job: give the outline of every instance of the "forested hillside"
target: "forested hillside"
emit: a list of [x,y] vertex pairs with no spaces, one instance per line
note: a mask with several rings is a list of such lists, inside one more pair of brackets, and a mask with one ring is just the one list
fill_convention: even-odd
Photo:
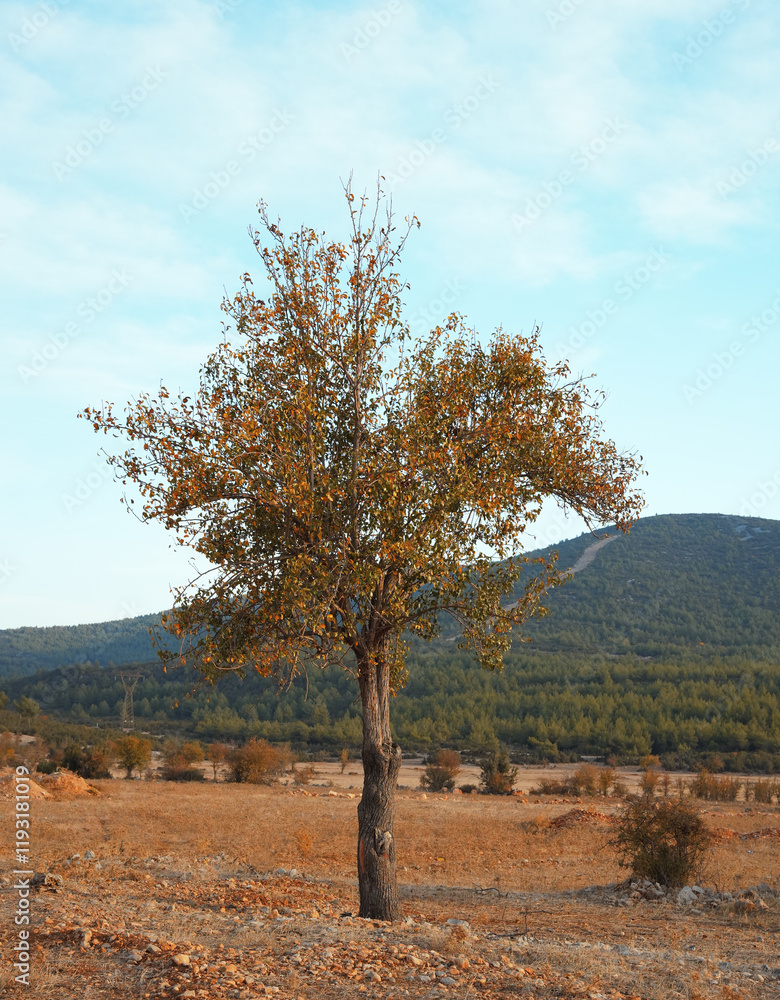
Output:
[[[773,768],[780,745],[780,522],[709,515],[643,518],[627,538],[620,535],[591,554],[595,557],[549,596],[550,615],[526,629],[530,642],[515,643],[501,676],[483,672],[450,634],[430,645],[414,643],[409,658],[409,681],[392,706],[396,736],[405,748],[425,749],[444,743],[474,750],[506,743],[546,757],[569,753],[630,755],[656,753],[739,755],[738,762]],[[189,667],[164,674],[157,661],[134,665],[143,673],[135,692],[136,724],[156,732],[178,731],[208,739],[261,736],[302,746],[336,748],[360,743],[360,721],[355,682],[347,670],[312,671],[282,694],[273,683],[253,674],[244,681],[228,677],[216,687],[197,685],[198,675]],[[36,700],[49,716],[94,724],[117,724],[125,694],[118,671],[94,663],[102,655],[90,646],[90,663],[1,682],[12,701],[23,694]],[[587,534],[558,546],[562,566],[575,566],[596,539]],[[135,643],[154,617],[122,623]],[[81,625],[80,629],[107,629],[101,640],[119,643],[122,629]]]
[[[525,634],[535,649],[559,652],[605,653],[656,656],[689,652],[695,645],[710,653],[776,657],[780,652],[780,522],[755,518],[745,519],[721,515],[667,515],[640,519],[627,537],[621,534],[599,549],[591,563],[547,596],[548,617],[527,624]],[[47,628],[0,630],[0,677],[28,674],[73,663],[97,662],[101,665],[148,661],[154,654],[148,628],[159,623],[159,614],[98,624]],[[556,545],[561,568],[572,567],[597,539],[588,533]],[[441,648],[452,648],[452,632],[441,644]],[[528,555],[548,554],[552,548]]]
[[[668,515],[640,519],[628,536],[620,535],[598,550],[592,563],[550,594],[547,603],[551,614],[537,622],[530,622],[525,633],[536,649],[650,656],[686,654],[694,647],[713,654],[780,657],[780,522],[755,518],[748,519],[719,515]],[[585,535],[557,546],[560,566],[573,566],[595,538]]]
[[91,662],[120,664],[147,660],[155,655],[149,632],[150,627],[159,625],[161,614],[154,614],[103,623],[41,628],[34,627],[0,630],[0,677],[25,675],[69,664]]

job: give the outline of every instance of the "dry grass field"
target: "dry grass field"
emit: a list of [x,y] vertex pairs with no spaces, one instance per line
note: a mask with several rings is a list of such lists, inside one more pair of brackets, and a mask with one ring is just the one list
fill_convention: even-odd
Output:
[[[101,795],[35,800],[32,805],[33,868],[63,878],[60,889],[36,893],[32,900],[33,944],[31,986],[13,982],[13,862],[9,849],[3,855],[1,994],[51,1000],[126,998],[282,998],[435,997],[612,998],[756,1000],[780,996],[780,903],[765,887],[760,906],[739,913],[731,906],[680,908],[674,900],[629,899],[629,889],[602,888],[627,878],[608,843],[620,800],[432,794],[418,792],[419,769],[403,768],[396,826],[399,873],[406,922],[390,925],[358,919],[355,868],[356,808],[361,776],[353,763],[342,776],[338,765],[317,765],[315,784],[302,788],[112,780],[95,783]],[[741,803],[702,805],[706,821],[718,834],[700,884],[735,893],[762,883],[778,889],[778,808]],[[10,802],[5,801],[3,830],[10,846]],[[527,793],[536,776],[523,770],[519,784]]]

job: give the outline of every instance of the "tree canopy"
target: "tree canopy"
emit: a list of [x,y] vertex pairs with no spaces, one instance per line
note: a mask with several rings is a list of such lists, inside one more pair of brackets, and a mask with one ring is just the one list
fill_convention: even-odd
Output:
[[[514,628],[535,611],[544,588],[557,581],[551,561],[542,566],[510,609],[500,603],[521,572],[523,534],[550,495],[591,523],[628,526],[640,510],[640,497],[632,489],[638,463],[601,436],[598,396],[564,364],[547,365],[536,332],[526,338],[497,330],[485,344],[456,316],[414,343],[401,317],[403,284],[394,269],[409,231],[394,243],[391,213],[379,224],[380,201],[366,227],[364,199],[356,206],[348,189],[353,234],[347,247],[306,228],[286,239],[260,203],[264,231],[252,233],[272,288],[267,301],[256,296],[249,273],[238,295],[222,303],[240,335],[236,342],[226,336],[203,368],[198,397],[143,396],[120,417],[111,406],[84,412],[98,430],[120,433],[143,446],[109,458],[124,481],[135,481],[144,497],[143,519],[159,521],[207,558],[214,568],[177,593],[176,608],[166,623],[208,671],[253,667],[263,672],[295,670],[308,661],[339,662],[346,647],[359,654],[382,636],[399,637],[404,630],[430,637],[443,611],[460,619],[465,643],[476,647],[484,666],[497,667]],[[389,654],[396,669],[402,664],[403,643],[395,642]]]

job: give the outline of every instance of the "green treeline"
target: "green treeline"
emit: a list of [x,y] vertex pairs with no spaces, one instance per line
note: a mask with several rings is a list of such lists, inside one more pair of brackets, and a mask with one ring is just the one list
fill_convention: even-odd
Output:
[[[539,756],[672,754],[683,760],[702,755],[749,754],[754,766],[769,766],[761,755],[780,755],[780,521],[719,515],[668,515],[641,519],[627,536],[619,535],[598,550],[592,562],[544,598],[550,614],[526,625],[524,640],[515,643],[499,676],[483,672],[458,645],[453,625],[445,621],[443,637],[430,645],[413,641],[408,659],[409,681],[391,705],[396,737],[404,749],[428,751],[444,744],[460,749],[486,750],[504,744]],[[148,629],[159,616],[137,619],[64,629],[24,629],[0,632],[0,671],[12,661],[16,675],[40,671],[32,676],[5,677],[0,684],[13,702],[23,695],[35,700],[51,718],[91,725],[118,725],[125,696],[118,668],[109,662],[134,664],[144,675],[134,691],[136,727],[207,740],[259,737],[310,748],[358,746],[362,735],[356,682],[347,669],[311,670],[284,693],[259,676],[225,678],[218,686],[197,685],[197,673],[188,667],[165,674],[151,658]],[[573,567],[597,539],[589,533],[557,545],[560,568]]]
[[[465,652],[433,650],[409,654],[409,682],[394,700],[391,709],[396,738],[405,749],[429,750],[443,744],[463,749],[486,750],[504,744],[548,757],[560,754],[632,757],[649,753],[780,753],[780,666],[739,657],[716,659],[699,655],[676,661],[649,661],[633,656],[605,658],[533,652],[511,653],[501,675],[482,671]],[[157,663],[134,665],[144,674],[133,693],[136,727],[154,732],[175,731],[207,740],[259,737],[314,748],[336,748],[361,742],[361,721],[355,681],[348,671],[330,668],[297,678],[290,690],[280,693],[274,684],[253,674],[243,681],[230,677],[214,687],[196,685],[196,672],[186,668],[164,674]],[[43,713],[70,722],[117,726],[124,700],[122,681],[114,672],[91,664],[5,683],[11,700],[23,693],[38,702]]]

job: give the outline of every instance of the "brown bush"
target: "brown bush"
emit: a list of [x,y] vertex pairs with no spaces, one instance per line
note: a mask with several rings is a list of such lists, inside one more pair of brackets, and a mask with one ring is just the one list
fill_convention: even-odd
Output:
[[717,777],[704,768],[698,772],[690,787],[690,793],[695,797],[706,800],[730,802],[737,801],[743,782],[731,776]]
[[712,837],[695,808],[681,800],[655,799],[648,796],[631,798],[617,819],[617,831],[612,843],[617,850],[621,865],[631,869],[633,874],[670,887],[682,886],[694,878],[712,841]]
[[228,759],[233,781],[257,784],[270,784],[277,780],[287,767],[290,757],[289,749],[285,747],[276,747],[264,740],[254,737],[243,745],[232,750]]

